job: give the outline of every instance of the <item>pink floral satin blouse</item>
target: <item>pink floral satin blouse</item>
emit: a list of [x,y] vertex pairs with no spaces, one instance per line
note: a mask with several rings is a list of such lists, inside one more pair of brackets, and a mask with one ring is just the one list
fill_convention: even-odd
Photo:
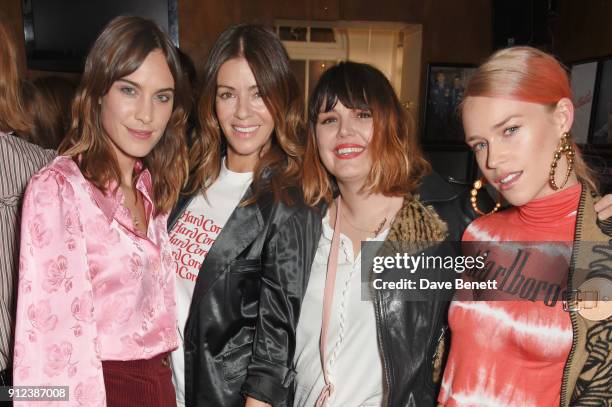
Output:
[[22,217],[22,229],[14,363],[14,386],[45,385],[69,386],[69,402],[62,405],[94,407],[106,405],[101,361],[148,359],[177,348],[174,282],[174,267],[166,227],[167,216],[153,216],[154,207],[150,197],[152,186],[150,173],[146,170],[140,172],[136,186],[144,198],[148,229],[146,236],[139,233],[133,226],[129,211],[122,205],[123,196],[119,187],[115,195],[105,194],[84,178],[74,161],[67,157],[59,157],[32,178],[25,193]]

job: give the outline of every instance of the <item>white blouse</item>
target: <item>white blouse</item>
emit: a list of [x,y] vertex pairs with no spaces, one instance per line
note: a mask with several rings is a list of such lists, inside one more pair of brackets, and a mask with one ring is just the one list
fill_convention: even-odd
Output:
[[[341,234],[336,281],[334,289],[333,309],[329,324],[327,342],[328,355],[326,368],[330,379],[334,387],[334,391],[328,401],[328,406],[381,406],[383,399],[383,376],[382,363],[377,342],[376,322],[373,302],[362,300],[361,263],[361,252],[355,258],[351,241],[346,235]],[[294,406],[313,407],[324,385],[319,346],[322,319],[323,298],[328,259],[334,230],[329,226],[329,213],[323,220],[323,231],[314,260],[309,281],[303,302],[301,314],[297,329],[297,341],[294,362],[297,373],[296,378],[296,392]],[[383,241],[388,234],[387,230],[367,241]]]

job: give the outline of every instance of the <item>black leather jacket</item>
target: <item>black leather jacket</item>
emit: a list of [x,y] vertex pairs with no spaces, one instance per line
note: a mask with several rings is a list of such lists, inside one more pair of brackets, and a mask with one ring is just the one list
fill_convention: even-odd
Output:
[[[274,201],[271,194],[265,194],[254,204],[236,207],[202,264],[196,283],[185,329],[185,392],[187,406],[243,407],[245,394],[274,405],[285,402],[294,374],[291,368],[295,347],[295,333],[301,303],[320,234],[322,220],[319,212],[308,208],[303,202],[297,190],[292,190],[291,194],[297,203],[289,206]],[[169,224],[170,229],[193,197],[189,196],[180,200],[170,217]],[[244,197],[251,196],[252,191],[250,187]]]
[[[438,345],[448,333],[447,321],[448,301],[404,301],[386,297],[382,290],[377,290],[374,302],[379,348],[383,363],[386,402],[386,406],[395,407],[422,407],[435,406],[440,383],[434,381],[434,359],[441,358],[440,363],[444,360],[445,355],[436,354]],[[469,200],[469,190],[466,186],[446,180],[437,174],[433,173],[425,177],[418,192],[421,202],[427,206],[431,205],[448,226],[449,236],[447,240],[460,241],[463,231],[475,216]],[[480,203],[481,207],[491,207],[488,201],[488,205]]]

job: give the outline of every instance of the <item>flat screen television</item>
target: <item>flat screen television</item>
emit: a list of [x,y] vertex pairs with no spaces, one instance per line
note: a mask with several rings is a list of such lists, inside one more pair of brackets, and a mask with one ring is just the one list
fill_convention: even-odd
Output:
[[148,18],[159,24],[170,36],[174,43],[178,46],[178,0],[22,0],[22,5],[27,62],[28,69],[51,71],[72,72],[82,72],[86,55],[91,45],[104,26],[113,18],[120,15],[133,15]]

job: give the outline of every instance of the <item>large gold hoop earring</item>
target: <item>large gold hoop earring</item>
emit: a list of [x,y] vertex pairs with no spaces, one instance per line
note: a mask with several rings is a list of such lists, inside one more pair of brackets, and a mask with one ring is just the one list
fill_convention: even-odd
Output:
[[494,208],[489,212],[484,212],[478,208],[477,203],[477,198],[478,192],[486,183],[486,178],[482,176],[482,178],[474,182],[473,187],[471,190],[471,198],[470,196],[471,205],[475,212],[480,215],[484,215],[491,214],[496,212],[500,209],[501,205],[501,195],[496,203]]
[[[553,160],[550,167],[549,178],[549,183],[552,189],[556,191],[565,186],[568,181],[570,176],[573,169],[575,154],[572,143],[569,139],[570,137],[569,133],[565,132],[559,142],[559,145],[557,149],[554,154]],[[555,179],[555,174],[559,159],[560,159],[562,154],[565,155],[568,162],[568,166],[564,181],[560,186],[557,185]]]

